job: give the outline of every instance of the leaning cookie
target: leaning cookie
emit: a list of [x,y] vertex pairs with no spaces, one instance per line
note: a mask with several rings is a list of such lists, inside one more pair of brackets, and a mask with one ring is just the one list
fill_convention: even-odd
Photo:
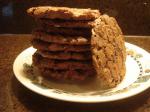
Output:
[[98,10],[86,9],[69,8],[65,7],[60,7],[44,6],[40,6],[38,7],[33,7],[27,10],[27,13],[32,16],[36,18],[43,18],[56,19],[71,20],[93,20],[99,17],[100,16],[100,12]]
[[101,85],[107,88],[115,87],[117,85],[121,82],[125,74],[125,47],[124,38],[120,29],[117,23],[113,18],[106,15],[103,15],[94,22],[96,22],[95,26],[92,30],[91,47],[92,54],[93,64],[95,67],[97,73],[97,77],[101,80]]

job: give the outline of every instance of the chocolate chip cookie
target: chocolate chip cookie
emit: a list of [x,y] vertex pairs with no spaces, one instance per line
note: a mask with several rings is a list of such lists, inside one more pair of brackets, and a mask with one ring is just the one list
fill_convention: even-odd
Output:
[[93,10],[89,8],[90,9],[79,9],[75,8],[61,7],[44,6],[43,6],[38,6],[40,7],[33,7],[27,10],[27,13],[32,16],[36,18],[43,18],[56,19],[71,20],[94,20],[100,16],[100,12],[97,10]]
[[38,67],[41,68],[39,67],[49,68],[57,70],[62,70],[66,69],[64,70],[70,69],[68,70],[72,69],[74,70],[75,69],[80,69],[84,70],[93,68],[91,61],[87,61],[75,60],[56,60],[42,57],[42,56],[37,53],[35,53],[32,58],[33,58],[33,65]]
[[59,27],[72,28],[92,28],[94,25],[94,21],[87,21],[79,20],[81,21],[71,20],[67,21],[69,20],[62,20],[58,19],[54,20],[50,19],[37,19],[37,24],[38,22],[39,26],[45,26],[50,27],[48,26],[53,27],[51,26],[55,27]]
[[77,81],[75,82],[80,81],[78,82],[83,81],[86,79],[90,76],[92,77],[96,75],[95,71],[94,69],[80,70],[82,69],[78,70],[56,70],[45,68],[40,68],[39,70],[38,68],[38,73],[39,71],[41,75],[47,79],[54,79],[60,81]]
[[90,44],[91,38],[79,36],[68,36],[58,35],[57,33],[57,35],[46,33],[42,31],[36,31],[34,30],[32,34],[33,36],[33,38],[42,40],[48,42],[62,44],[77,45],[85,45]]
[[64,60],[87,60],[88,61],[92,59],[91,56],[91,52],[83,52],[85,53],[77,52],[68,52],[58,51],[60,52],[54,51],[48,51],[38,50],[37,52],[43,57],[51,59]]
[[37,31],[45,31],[47,33],[55,35],[59,35],[70,36],[75,36],[90,37],[91,35],[91,29],[87,28],[71,28],[57,27],[53,27],[45,25],[46,26],[40,26],[34,30]]
[[34,48],[41,50],[53,51],[57,51],[70,52],[87,52],[88,51],[89,53],[90,49],[90,45],[75,45],[61,44],[47,42],[36,39],[33,39],[31,42]]

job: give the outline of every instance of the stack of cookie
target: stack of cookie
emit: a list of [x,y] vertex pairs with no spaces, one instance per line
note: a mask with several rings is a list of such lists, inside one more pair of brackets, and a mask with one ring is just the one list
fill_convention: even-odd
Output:
[[122,32],[115,19],[106,15],[100,15],[98,10],[85,9],[81,9],[62,7],[58,7],[43,6],[39,7],[35,7],[28,9],[28,14],[34,17],[39,25],[35,30],[34,28],[32,42],[33,47],[37,49],[33,56],[33,64],[36,69],[44,76],[50,78],[61,80],[71,80],[79,81],[83,80],[89,76],[93,76],[96,74],[97,77],[94,79],[99,79],[99,85],[107,88],[114,87],[120,83],[124,77],[126,70],[125,64],[126,56],[125,43],[124,38]]
[[64,80],[64,79],[75,80],[83,80],[88,76],[94,76],[95,74],[95,70],[92,64],[92,60],[90,48],[91,34],[91,29],[93,28],[94,24],[94,20],[98,18],[100,14],[98,10],[84,9],[69,8],[63,7],[54,7],[46,6],[44,7],[33,7],[29,9],[28,9],[27,13],[32,16],[37,19],[36,20],[38,24],[37,28],[33,30],[33,34],[32,43],[33,47],[37,49],[33,56],[33,64],[43,76],[48,77],[55,79],[59,79]]

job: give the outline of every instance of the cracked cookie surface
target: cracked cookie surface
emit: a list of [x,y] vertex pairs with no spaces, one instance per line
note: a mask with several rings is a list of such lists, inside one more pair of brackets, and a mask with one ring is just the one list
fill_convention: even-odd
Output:
[[94,22],[96,22],[95,26],[92,30],[91,47],[92,54],[93,64],[95,67],[97,73],[97,77],[100,78],[101,82],[101,85],[106,87],[107,88],[114,87],[121,82],[125,74],[125,57],[126,59],[125,47],[124,38],[122,34],[121,30],[118,25],[115,19],[106,15],[102,15]]

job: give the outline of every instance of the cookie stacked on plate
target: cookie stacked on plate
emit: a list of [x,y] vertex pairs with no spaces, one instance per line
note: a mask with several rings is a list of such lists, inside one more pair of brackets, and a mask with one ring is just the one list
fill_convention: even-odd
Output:
[[37,49],[37,52],[33,56],[33,64],[43,76],[50,77],[55,79],[64,80],[83,80],[89,76],[98,76],[94,79],[99,80],[99,85],[106,88],[114,87],[120,83],[124,77],[126,71],[125,66],[126,55],[125,44],[124,38],[121,30],[117,23],[117,22],[114,18],[107,15],[100,15],[98,10],[85,9],[81,9],[61,7],[55,7],[45,6],[43,7],[34,7],[29,9],[28,14],[34,17],[38,23],[38,27],[33,32],[33,37],[32,41],[33,47]]
[[83,80],[88,76],[94,76],[95,74],[95,70],[92,64],[92,60],[91,53],[90,49],[92,28],[93,28],[95,19],[97,19],[100,15],[99,10],[83,9],[70,8],[62,7],[52,7],[48,6],[48,7],[44,6],[46,7],[33,7],[29,9],[28,10],[28,14],[36,18],[37,24],[38,22],[38,26],[37,28],[33,30],[33,34],[32,43],[33,47],[37,49],[33,56],[33,65],[37,68],[39,72],[41,72],[43,76],[48,77],[52,77],[50,78],[65,80],[63,79],[76,80]]

